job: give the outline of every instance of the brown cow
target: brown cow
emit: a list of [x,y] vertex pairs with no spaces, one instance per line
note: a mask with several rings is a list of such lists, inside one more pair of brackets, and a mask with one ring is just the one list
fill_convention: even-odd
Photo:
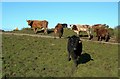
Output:
[[96,32],[96,38],[98,36],[97,33],[98,35],[97,30],[102,29],[107,29],[106,26],[106,24],[96,24],[91,27],[95,30],[93,31]]
[[109,29],[102,28],[98,28],[100,29],[96,29],[96,33],[98,38],[98,42],[100,40],[101,42],[103,38],[107,43],[109,41],[110,37],[108,30]]
[[48,25],[48,21],[44,20],[43,21],[35,20],[27,20],[29,27],[30,25],[32,29],[33,27],[34,32],[37,33],[37,29],[39,28],[42,29],[43,28],[44,29],[44,33],[48,34],[47,33]]
[[55,39],[57,34],[58,35],[60,39],[62,37],[63,33],[63,28],[62,24],[58,23],[55,27],[54,32],[54,37]]

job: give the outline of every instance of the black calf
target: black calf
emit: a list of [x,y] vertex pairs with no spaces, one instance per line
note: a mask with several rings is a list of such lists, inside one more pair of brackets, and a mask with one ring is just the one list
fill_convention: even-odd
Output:
[[[73,58],[72,59],[74,62],[75,66],[79,65],[78,64],[77,60],[78,58],[79,57],[80,57],[82,50],[82,43],[79,37],[78,37],[74,35],[70,37],[67,38],[69,38],[68,41],[67,49],[68,51],[68,58],[69,62],[71,58]],[[70,59],[70,55],[71,57]]]

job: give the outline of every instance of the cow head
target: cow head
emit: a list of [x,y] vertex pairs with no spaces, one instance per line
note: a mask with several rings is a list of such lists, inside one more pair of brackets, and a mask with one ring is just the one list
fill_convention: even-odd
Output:
[[30,20],[26,20],[29,26],[29,24],[33,21]]
[[71,30],[77,30],[77,26],[76,25],[72,25],[71,23],[70,28],[71,26]]
[[79,37],[78,37],[74,35],[70,37],[68,37],[69,46],[70,45],[72,49],[70,50],[75,51],[77,50],[79,44],[82,43]]
[[31,27],[32,28],[33,21],[31,20],[26,20],[29,26],[30,24]]

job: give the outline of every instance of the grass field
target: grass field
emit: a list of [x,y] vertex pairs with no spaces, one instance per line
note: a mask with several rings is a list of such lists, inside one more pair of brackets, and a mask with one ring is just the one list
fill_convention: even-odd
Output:
[[[74,65],[72,61],[67,61],[67,51],[66,47],[67,43],[67,39],[66,38],[62,39],[44,38],[37,37],[23,36],[7,35],[3,34],[2,37],[2,61],[3,61],[2,65],[3,75],[14,77],[117,77],[118,75],[118,45],[105,44],[92,42],[88,41],[83,41],[83,50],[81,58],[79,60],[79,64],[77,68],[74,68]],[[65,34],[62,36],[66,37],[75,33],[65,30]],[[52,35],[52,33],[51,33],[47,35]],[[92,59],[94,60],[89,60]]]

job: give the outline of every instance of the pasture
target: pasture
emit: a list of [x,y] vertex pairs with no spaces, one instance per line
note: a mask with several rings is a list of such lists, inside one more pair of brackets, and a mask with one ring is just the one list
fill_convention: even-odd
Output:
[[[77,68],[74,68],[73,63],[74,65],[73,61],[68,61],[67,58],[67,38],[56,39],[50,38],[35,37],[27,36],[8,35],[2,34],[2,70],[3,74],[2,72],[3,77],[5,75],[9,77],[118,77],[118,45],[106,44],[93,42],[91,41],[83,41],[83,50],[81,58],[79,60],[79,64]],[[63,36],[66,37],[74,34],[76,34],[69,30],[65,30],[64,32],[65,32]],[[33,33],[32,29],[31,31],[27,31],[24,30],[20,31],[14,31],[12,32],[19,33],[26,33],[31,34]],[[53,33],[49,33],[48,35],[53,35]],[[43,33],[39,33],[38,35],[41,34]]]

